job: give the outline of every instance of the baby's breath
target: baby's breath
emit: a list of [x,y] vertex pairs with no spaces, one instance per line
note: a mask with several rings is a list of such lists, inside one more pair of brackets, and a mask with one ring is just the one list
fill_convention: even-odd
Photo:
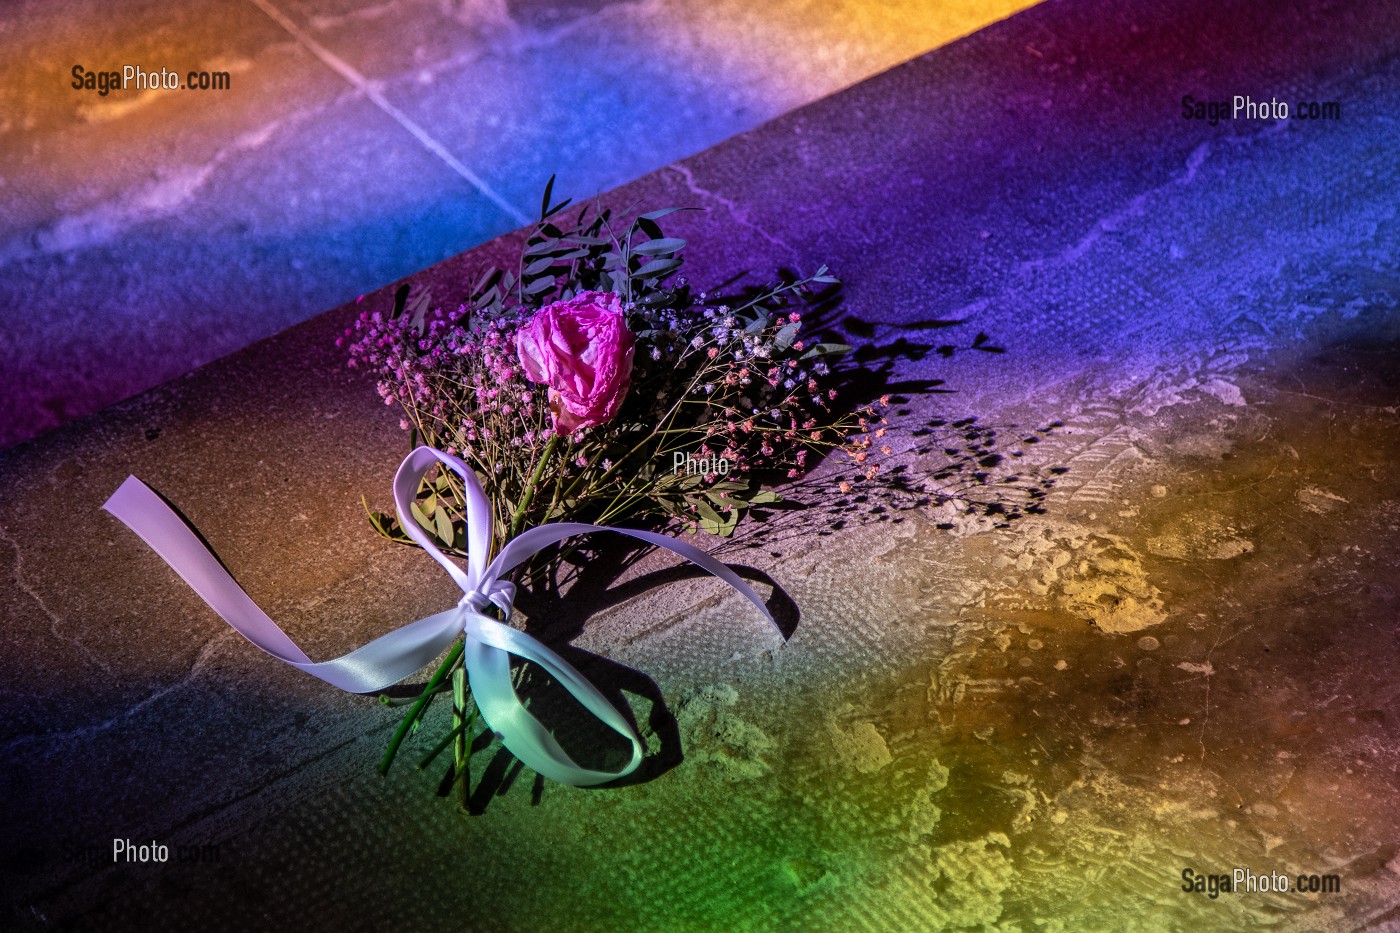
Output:
[[[694,294],[679,272],[684,241],[663,237],[654,211],[620,228],[611,211],[595,206],[579,210],[572,225],[546,217],[534,228],[515,275],[491,270],[480,279],[469,301],[453,309],[431,308],[426,292],[397,306],[398,312],[365,311],[348,331],[350,365],[374,372],[380,397],[405,412],[400,424],[415,440],[453,452],[468,462],[488,483],[499,543],[518,530],[558,519],[607,523],[647,516],[670,517],[693,527],[729,535],[750,506],[777,501],[763,486],[802,475],[827,453],[843,452],[867,470],[867,431],[875,410],[840,411],[830,363],[848,349],[807,334],[799,307],[805,293],[836,281],[823,268],[813,276],[770,286],[739,301],[708,293]],[[555,439],[547,389],[526,379],[515,346],[515,333],[542,305],[590,290],[617,294],[636,342],[629,394],[615,419]],[[442,543],[459,551],[465,542],[462,489],[447,473],[426,479],[419,499],[435,513],[425,516]],[[407,540],[393,518],[373,513],[376,528],[396,540]],[[682,472],[674,468],[678,457],[706,461],[710,470]]]

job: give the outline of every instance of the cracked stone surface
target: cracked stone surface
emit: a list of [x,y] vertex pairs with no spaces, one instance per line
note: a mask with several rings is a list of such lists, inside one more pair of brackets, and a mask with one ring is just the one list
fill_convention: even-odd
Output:
[[[575,196],[590,197],[1006,16],[1032,0],[864,3],[853,0],[832,3],[653,0],[222,0],[184,7],[161,2],[28,1],[9,4],[0,31],[0,305],[25,310],[0,316],[0,446],[8,445],[129,396],[528,222],[550,175]],[[73,65],[94,71],[132,66],[229,72],[229,91],[130,90],[102,95],[71,88]]]
[[[826,261],[847,281],[845,312],[872,344],[901,344],[892,382],[942,379],[944,392],[910,393],[897,435],[913,470],[944,462],[908,432],[932,419],[975,417],[1007,439],[1059,422],[1025,449],[1018,470],[1062,469],[1040,515],[1004,527],[953,506],[909,507],[891,490],[757,526],[715,553],[770,573],[802,611],[785,645],[713,581],[669,583],[592,617],[572,646],[618,677],[652,748],[678,736],[683,759],[651,781],[589,792],[539,782],[488,748],[474,763],[472,813],[432,794],[440,775],[404,768],[385,781],[372,770],[397,716],[271,661],[233,635],[133,536],[97,510],[127,473],[137,473],[182,507],[251,594],[314,658],[329,658],[454,601],[451,584],[423,554],[382,544],[364,523],[359,495],[381,507],[405,441],[368,384],[344,367],[333,341],[358,309],[342,307],[147,393],[0,454],[0,689],[7,926],[95,929],[397,924],[409,929],[1390,930],[1400,923],[1400,586],[1400,166],[1400,24],[1394,5],[1051,1],[616,191],[613,201],[705,206],[675,229],[691,242],[694,281]],[[1339,122],[1208,125],[1179,117],[1180,94],[1216,99],[1247,91],[1344,102]],[[1341,891],[1197,894],[1181,891],[1183,872],[1337,875]],[[98,851],[116,837],[218,852],[219,862],[110,866]],[[441,289],[518,244],[507,237],[429,269],[416,280]],[[935,345],[980,330],[1005,353],[938,355]]]

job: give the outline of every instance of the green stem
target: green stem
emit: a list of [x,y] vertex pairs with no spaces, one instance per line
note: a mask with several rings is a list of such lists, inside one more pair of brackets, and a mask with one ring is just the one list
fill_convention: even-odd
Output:
[[547,464],[559,444],[560,434],[553,433],[534,468],[512,517],[508,536],[508,540],[514,539],[519,533],[535,491],[539,483]]
[[[396,707],[406,706],[417,702],[420,697],[418,696],[403,698],[394,698],[384,694],[380,694],[378,699],[383,706]],[[440,686],[436,692],[442,692],[445,688]]]
[[469,719],[464,721],[457,726],[434,747],[417,765],[418,770],[425,770],[438,755],[442,753],[450,743],[457,739],[461,738],[464,733],[474,722],[475,715]]
[[429,681],[408,714],[399,725],[378,767],[381,776],[386,776],[400,745],[432,696],[437,690],[451,669],[462,656],[464,646],[463,642],[457,641],[442,663]]
[[[477,715],[474,708],[470,719],[466,715],[466,674],[463,666],[453,672],[453,705],[452,705],[455,742],[454,747],[454,779],[465,773],[468,765],[470,751],[471,729]],[[464,808],[469,801],[470,781],[463,783],[463,802]]]

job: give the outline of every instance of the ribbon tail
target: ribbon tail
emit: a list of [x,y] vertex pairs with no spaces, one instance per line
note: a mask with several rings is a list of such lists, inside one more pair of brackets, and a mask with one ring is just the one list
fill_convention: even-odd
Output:
[[454,641],[461,629],[461,612],[456,608],[421,619],[387,634],[339,658],[324,662],[313,662],[244,591],[198,537],[161,497],[135,477],[129,477],[102,507],[140,536],[225,622],[269,655],[346,691],[360,693],[376,692],[405,678],[433,660]]
[[[597,688],[564,659],[530,635],[475,613],[468,616],[464,661],[475,701],[487,725],[498,734],[506,748],[526,765],[547,778],[574,786],[593,786],[631,774],[644,758],[644,745],[631,724]],[[574,762],[542,724],[522,705],[511,681],[510,654],[535,663],[547,670],[574,698],[603,723],[632,744],[630,761],[616,773],[587,769]]]

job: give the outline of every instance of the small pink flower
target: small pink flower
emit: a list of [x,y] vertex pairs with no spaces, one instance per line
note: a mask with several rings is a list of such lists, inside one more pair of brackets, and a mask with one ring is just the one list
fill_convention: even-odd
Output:
[[515,335],[516,350],[528,380],[547,385],[554,430],[562,436],[607,422],[617,415],[630,387],[635,337],[628,329],[617,294],[588,291],[566,301],[556,302],[540,309]]

